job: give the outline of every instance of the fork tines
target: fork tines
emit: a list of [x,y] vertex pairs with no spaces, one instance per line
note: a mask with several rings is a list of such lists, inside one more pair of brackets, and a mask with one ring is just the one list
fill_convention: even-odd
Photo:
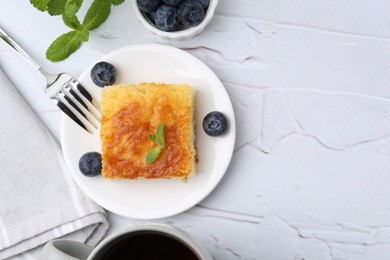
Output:
[[90,133],[94,133],[99,128],[100,124],[100,118],[99,105],[93,98],[90,94],[79,82],[74,79],[70,79],[67,83],[63,85],[62,89],[56,93],[52,100],[60,109],[70,117],[78,124]]

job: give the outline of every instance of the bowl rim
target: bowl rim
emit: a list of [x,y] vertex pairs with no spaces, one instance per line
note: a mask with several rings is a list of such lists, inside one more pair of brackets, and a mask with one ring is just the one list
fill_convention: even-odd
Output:
[[210,22],[214,15],[218,2],[218,0],[210,0],[210,2],[204,17],[203,21],[199,24],[195,26],[185,29],[178,31],[166,32],[168,31],[163,31],[152,25],[144,15],[144,14],[138,7],[137,0],[133,0],[133,5],[138,19],[146,28],[154,33],[159,36],[170,39],[184,39],[192,37],[199,33],[203,31]]

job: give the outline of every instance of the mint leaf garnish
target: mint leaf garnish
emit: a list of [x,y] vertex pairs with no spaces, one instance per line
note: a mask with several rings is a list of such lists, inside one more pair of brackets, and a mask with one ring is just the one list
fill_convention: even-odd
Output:
[[152,149],[153,150],[148,151],[146,158],[146,163],[149,164],[150,164],[156,160],[160,154],[162,148],[163,147],[159,146]]
[[157,140],[156,142],[160,145],[165,147],[164,138],[164,124],[159,124],[157,127],[156,134]]
[[146,163],[149,164],[150,164],[156,160],[160,154],[161,150],[165,148],[164,133],[164,124],[159,124],[157,127],[156,131],[156,135],[152,134],[149,134],[149,139],[158,144],[159,146],[156,147],[149,151],[148,152],[146,156]]
[[149,137],[149,139],[157,143],[158,143],[157,140],[157,139],[156,135],[152,134],[150,134]]
[[88,10],[83,22],[83,27],[88,30],[92,30],[96,28],[102,24],[108,17],[110,13],[111,8],[111,4],[110,1],[104,0],[94,0],[92,4]]
[[89,35],[89,31],[72,31],[62,35],[55,40],[49,47],[46,53],[47,59],[55,62],[60,61],[66,58],[76,50],[79,48],[82,42],[88,41]]

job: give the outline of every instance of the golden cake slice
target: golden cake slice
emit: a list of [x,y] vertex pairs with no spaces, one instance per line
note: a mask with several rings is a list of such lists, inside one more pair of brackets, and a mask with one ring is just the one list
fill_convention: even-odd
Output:
[[[105,179],[170,178],[184,178],[193,176],[195,172],[195,161],[196,151],[194,146],[193,113],[194,92],[187,84],[177,85],[169,84],[143,83],[138,85],[119,85],[109,86],[103,89],[101,99],[101,112],[102,116],[100,136],[102,145],[102,173]],[[158,157],[151,163],[146,163],[146,155],[153,149],[159,146],[156,142],[152,141],[149,135],[156,134],[156,129],[161,123],[164,127],[164,138],[165,148],[161,149]]]

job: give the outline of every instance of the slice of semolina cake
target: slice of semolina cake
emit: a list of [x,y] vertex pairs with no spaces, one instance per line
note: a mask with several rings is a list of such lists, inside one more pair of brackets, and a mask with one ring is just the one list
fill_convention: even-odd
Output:
[[[186,84],[177,85],[169,84],[143,83],[138,85],[115,85],[104,88],[102,92],[101,103],[101,128],[100,135],[102,146],[102,173],[105,179],[170,178],[185,178],[195,175],[195,163],[196,151],[194,145],[195,138],[193,121],[194,107],[194,91]],[[156,129],[163,124],[163,136],[164,148],[154,141],[149,135],[156,135]],[[146,162],[146,156],[152,149],[161,151],[153,162]]]

